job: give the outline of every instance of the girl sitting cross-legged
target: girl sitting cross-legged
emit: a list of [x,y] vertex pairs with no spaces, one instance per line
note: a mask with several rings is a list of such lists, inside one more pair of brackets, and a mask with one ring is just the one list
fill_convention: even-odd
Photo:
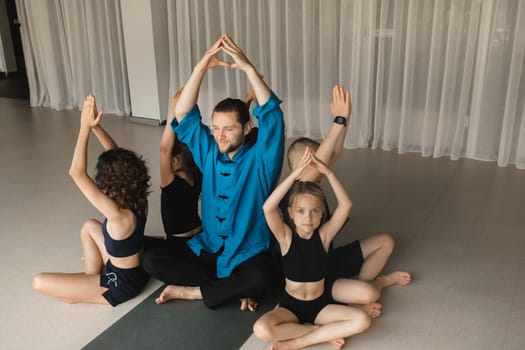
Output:
[[[82,227],[80,233],[83,251],[84,273],[41,273],[33,278],[33,288],[38,292],[59,298],[68,303],[76,303],[81,302],[116,305],[131,299],[139,294],[150,278],[141,266],[141,262],[145,227],[147,212],[150,177],[144,159],[133,152],[118,147],[110,136],[99,124],[102,118],[102,112],[97,111],[94,96],[90,95],[85,100],[81,115],[80,128],[69,173],[76,185],[89,202],[106,218],[103,222],[93,219],[87,220]],[[87,173],[87,156],[89,136],[92,131],[106,150],[97,158],[97,174],[93,180]]]
[[[362,310],[345,305],[329,304],[327,294],[324,287],[328,258],[329,245],[347,219],[352,203],[344,187],[329,168],[315,157],[308,147],[298,165],[267,199],[263,207],[266,220],[280,247],[285,281],[285,288],[278,307],[262,316],[253,326],[255,336],[268,341],[274,341],[271,349],[296,349],[319,343],[330,342],[337,350],[342,348],[346,337],[363,332],[370,326],[370,317]],[[312,182],[296,182],[303,174],[309,164],[327,177],[339,204],[328,221],[325,217],[327,212],[325,197],[319,185]],[[289,222],[284,222],[280,214],[279,203],[290,189],[288,206]]]

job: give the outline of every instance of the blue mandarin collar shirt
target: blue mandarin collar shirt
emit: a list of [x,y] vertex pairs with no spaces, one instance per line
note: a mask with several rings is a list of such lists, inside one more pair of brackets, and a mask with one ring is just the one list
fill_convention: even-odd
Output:
[[217,278],[229,277],[236,266],[269,248],[270,232],[265,220],[262,208],[264,202],[274,188],[280,176],[284,153],[284,126],[283,113],[279,106],[281,102],[272,91],[269,101],[262,106],[256,105],[252,113],[258,120],[259,131],[256,144],[250,146],[245,144],[235,154],[231,160],[225,154],[221,154],[209,128],[202,123],[202,116],[197,105],[190,110],[179,124],[174,117],[171,127],[177,134],[178,139],[189,147],[196,163],[203,175],[201,202],[201,211],[203,231],[187,242],[189,247],[199,256],[202,249],[214,254],[224,248],[217,260]]

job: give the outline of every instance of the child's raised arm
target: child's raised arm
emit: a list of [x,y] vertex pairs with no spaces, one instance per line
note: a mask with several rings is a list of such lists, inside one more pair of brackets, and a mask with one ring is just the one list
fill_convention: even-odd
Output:
[[166,123],[160,143],[160,178],[161,176],[160,186],[165,187],[171,183],[175,176],[172,165],[172,151],[175,141],[176,135],[171,126],[171,122],[175,116],[175,107],[183,89],[181,86],[175,93],[171,102]]
[[[352,110],[351,97],[348,91],[341,85],[336,85],[333,89],[333,97],[330,106],[331,114],[334,121],[325,140],[329,143],[328,148],[331,148],[331,154],[329,162],[327,164],[331,167],[339,157],[343,149],[347,128],[349,123]],[[344,122],[339,118],[338,123],[334,122],[336,117],[343,117]],[[323,147],[323,144],[319,147]]]
[[[348,123],[349,121],[352,108],[350,94],[342,85],[335,85],[332,92],[332,100],[330,104],[331,115],[335,122],[335,117],[341,117],[344,119],[338,118],[338,123],[333,122],[328,132],[316,151],[314,156],[329,167],[333,166],[340,155],[342,151]],[[313,166],[307,169],[301,180],[306,181],[319,182],[321,179],[321,173]]]
[[105,150],[113,149],[118,147],[116,143],[108,133],[101,127],[100,123],[103,115],[103,111],[98,111],[97,109],[95,97],[91,95],[93,98],[94,110],[93,112],[94,116],[98,116],[100,113],[100,118],[96,124],[96,125],[91,128],[93,132]]
[[91,129],[105,150],[108,150],[113,149],[118,147],[117,145],[109,134],[99,125],[96,126]]
[[332,100],[330,103],[331,118],[341,117],[344,119],[338,119],[339,123],[333,122],[327,134],[315,154],[317,158],[322,161],[330,167],[333,165],[341,153],[352,108],[350,96],[349,92],[341,85],[335,85],[332,92]]
[[295,181],[301,177],[307,167],[312,161],[313,155],[309,147],[308,147],[305,152],[298,165],[290,174],[287,178],[280,183],[270,195],[265,202],[263,206],[263,210],[269,227],[272,232],[279,243],[284,239],[291,230],[283,221],[280,214],[279,204],[293,185]]
[[331,170],[327,166],[313,156],[312,165],[317,168],[320,173],[324,174],[327,178],[337,199],[337,206],[330,219],[320,227],[319,231],[325,245],[328,246],[335,236],[343,226],[347,219],[352,206],[351,200],[344,187]]
[[75,147],[72,161],[69,172],[70,175],[77,186],[87,199],[108,219],[120,215],[120,211],[117,204],[100,190],[87,172],[87,151],[90,131],[99,123],[102,117],[102,112],[94,113],[95,109],[95,104],[94,97],[91,95],[85,99],[81,115],[81,120],[79,133]]

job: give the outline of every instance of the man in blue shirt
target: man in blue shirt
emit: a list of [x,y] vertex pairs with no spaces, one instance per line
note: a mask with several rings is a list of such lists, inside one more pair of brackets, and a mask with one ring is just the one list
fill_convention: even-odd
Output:
[[[204,55],[200,62],[196,65],[177,102],[172,126],[180,141],[186,144],[193,154],[195,162],[203,174],[201,209],[203,231],[189,240],[169,262],[175,276],[183,269],[185,278],[179,282],[176,277],[164,282],[169,283],[156,301],[160,304],[172,299],[202,299],[208,307],[214,308],[229,300],[241,299],[241,309],[255,310],[257,306],[255,298],[262,296],[272,279],[272,261],[269,251],[270,233],[263,215],[262,205],[277,183],[281,171],[284,152],[284,124],[282,112],[279,106],[281,102],[271,91],[241,50],[227,35],[223,35]],[[211,130],[201,122],[202,117],[196,104],[199,90],[206,71],[217,66],[241,69],[246,74],[258,102],[253,112],[258,121],[259,130],[251,125],[248,107],[241,100],[228,98],[218,103],[214,109]],[[216,56],[221,50],[233,59],[233,63],[222,61]],[[187,275],[194,276],[193,281],[188,281]]]

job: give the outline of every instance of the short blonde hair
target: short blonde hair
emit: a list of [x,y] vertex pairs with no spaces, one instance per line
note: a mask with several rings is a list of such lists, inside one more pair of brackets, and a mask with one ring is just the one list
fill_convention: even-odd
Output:
[[288,164],[291,170],[293,170],[297,163],[304,153],[307,147],[309,147],[315,153],[319,147],[320,143],[310,138],[302,137],[295,140],[289,147],[287,153],[287,158]]

